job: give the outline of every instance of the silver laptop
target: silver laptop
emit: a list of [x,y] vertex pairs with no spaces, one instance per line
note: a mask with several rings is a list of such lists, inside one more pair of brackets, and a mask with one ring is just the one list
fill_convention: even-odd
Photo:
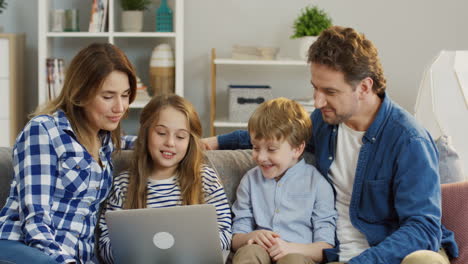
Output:
[[116,263],[130,263],[140,264],[151,263],[178,264],[191,263],[195,264],[202,263],[223,263],[223,259],[220,241],[215,206],[204,204],[200,205],[181,206],[164,208],[153,208],[111,211],[107,211],[105,216],[107,221],[114,259]]

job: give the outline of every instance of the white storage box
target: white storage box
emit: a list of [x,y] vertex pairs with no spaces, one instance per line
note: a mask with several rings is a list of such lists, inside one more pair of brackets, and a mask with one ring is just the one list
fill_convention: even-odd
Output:
[[229,85],[229,121],[238,122],[247,122],[254,111],[260,104],[273,98],[270,86],[266,85]]

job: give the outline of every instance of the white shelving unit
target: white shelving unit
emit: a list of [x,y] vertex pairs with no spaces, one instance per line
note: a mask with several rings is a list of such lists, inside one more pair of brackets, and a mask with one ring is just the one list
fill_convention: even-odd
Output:
[[304,67],[307,66],[307,62],[302,60],[240,60],[224,58],[216,58],[216,50],[213,48],[211,52],[211,89],[210,112],[210,135],[215,137],[216,133],[216,128],[243,128],[247,127],[247,122],[232,122],[228,120],[222,120],[216,118],[216,98],[217,82],[216,78],[217,65],[240,65],[248,67],[251,66],[300,66]]
[[[149,85],[149,78],[142,78],[148,75],[152,49],[156,45],[169,42],[173,48],[175,59],[175,93],[181,96],[185,95],[183,86],[184,82],[183,60],[184,56],[184,20],[184,0],[169,0],[169,4],[173,10],[174,22],[174,32],[151,32],[149,29],[144,32],[120,32],[118,22],[121,12],[119,4],[119,0],[109,0],[108,13],[108,32],[92,33],[88,32],[89,14],[91,10],[92,1],[54,0],[38,0],[38,105],[43,104],[47,99],[46,68],[46,59],[50,57],[57,57],[64,49],[68,59],[65,60],[65,68],[73,56],[82,48],[94,41],[112,43],[119,47],[129,56],[144,84]],[[81,32],[51,32],[49,24],[51,10],[65,6],[70,9],[78,8],[78,3],[81,7],[80,12],[80,28]],[[135,102],[129,107],[134,108],[141,108],[145,106],[147,102]],[[140,64],[133,61],[131,55],[138,54]],[[143,13],[148,16],[148,12],[155,12],[155,9]],[[83,43],[83,45],[75,44],[76,42]],[[159,2],[155,4],[156,8],[159,6]],[[152,21],[153,25],[157,22]],[[150,28],[146,25],[146,29]]]
[[12,147],[15,142],[15,138],[23,127],[26,121],[24,107],[24,71],[23,67],[25,42],[26,40],[25,34],[0,33],[0,129],[0,147]]

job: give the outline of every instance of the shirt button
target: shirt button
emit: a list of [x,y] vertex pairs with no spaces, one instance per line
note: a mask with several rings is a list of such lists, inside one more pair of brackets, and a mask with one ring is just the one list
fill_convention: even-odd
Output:
[[331,156],[329,156],[329,160],[332,160],[334,158]]
[[78,170],[81,168],[79,167],[81,166],[77,165],[74,167]]
[[376,141],[376,138],[374,137],[373,136],[372,141]]
[[275,212],[276,213],[278,214],[280,211],[279,209],[276,209]]
[[336,132],[336,128],[335,129],[334,127],[333,132]]
[[281,187],[283,185],[280,183],[279,182],[278,187]]
[[99,187],[94,188],[97,190],[99,190]]

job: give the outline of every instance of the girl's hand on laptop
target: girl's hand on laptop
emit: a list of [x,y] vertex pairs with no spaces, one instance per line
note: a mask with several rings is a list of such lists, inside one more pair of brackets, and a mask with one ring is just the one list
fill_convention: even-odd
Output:
[[276,242],[276,238],[280,238],[279,234],[276,233],[272,231],[266,230],[257,230],[250,233],[249,234],[249,238],[247,242],[247,244],[257,244],[267,250]]
[[275,261],[277,261],[288,254],[292,253],[296,253],[296,251],[293,244],[285,241],[280,238],[276,238],[274,243],[271,247],[267,249],[267,251],[272,259]]

